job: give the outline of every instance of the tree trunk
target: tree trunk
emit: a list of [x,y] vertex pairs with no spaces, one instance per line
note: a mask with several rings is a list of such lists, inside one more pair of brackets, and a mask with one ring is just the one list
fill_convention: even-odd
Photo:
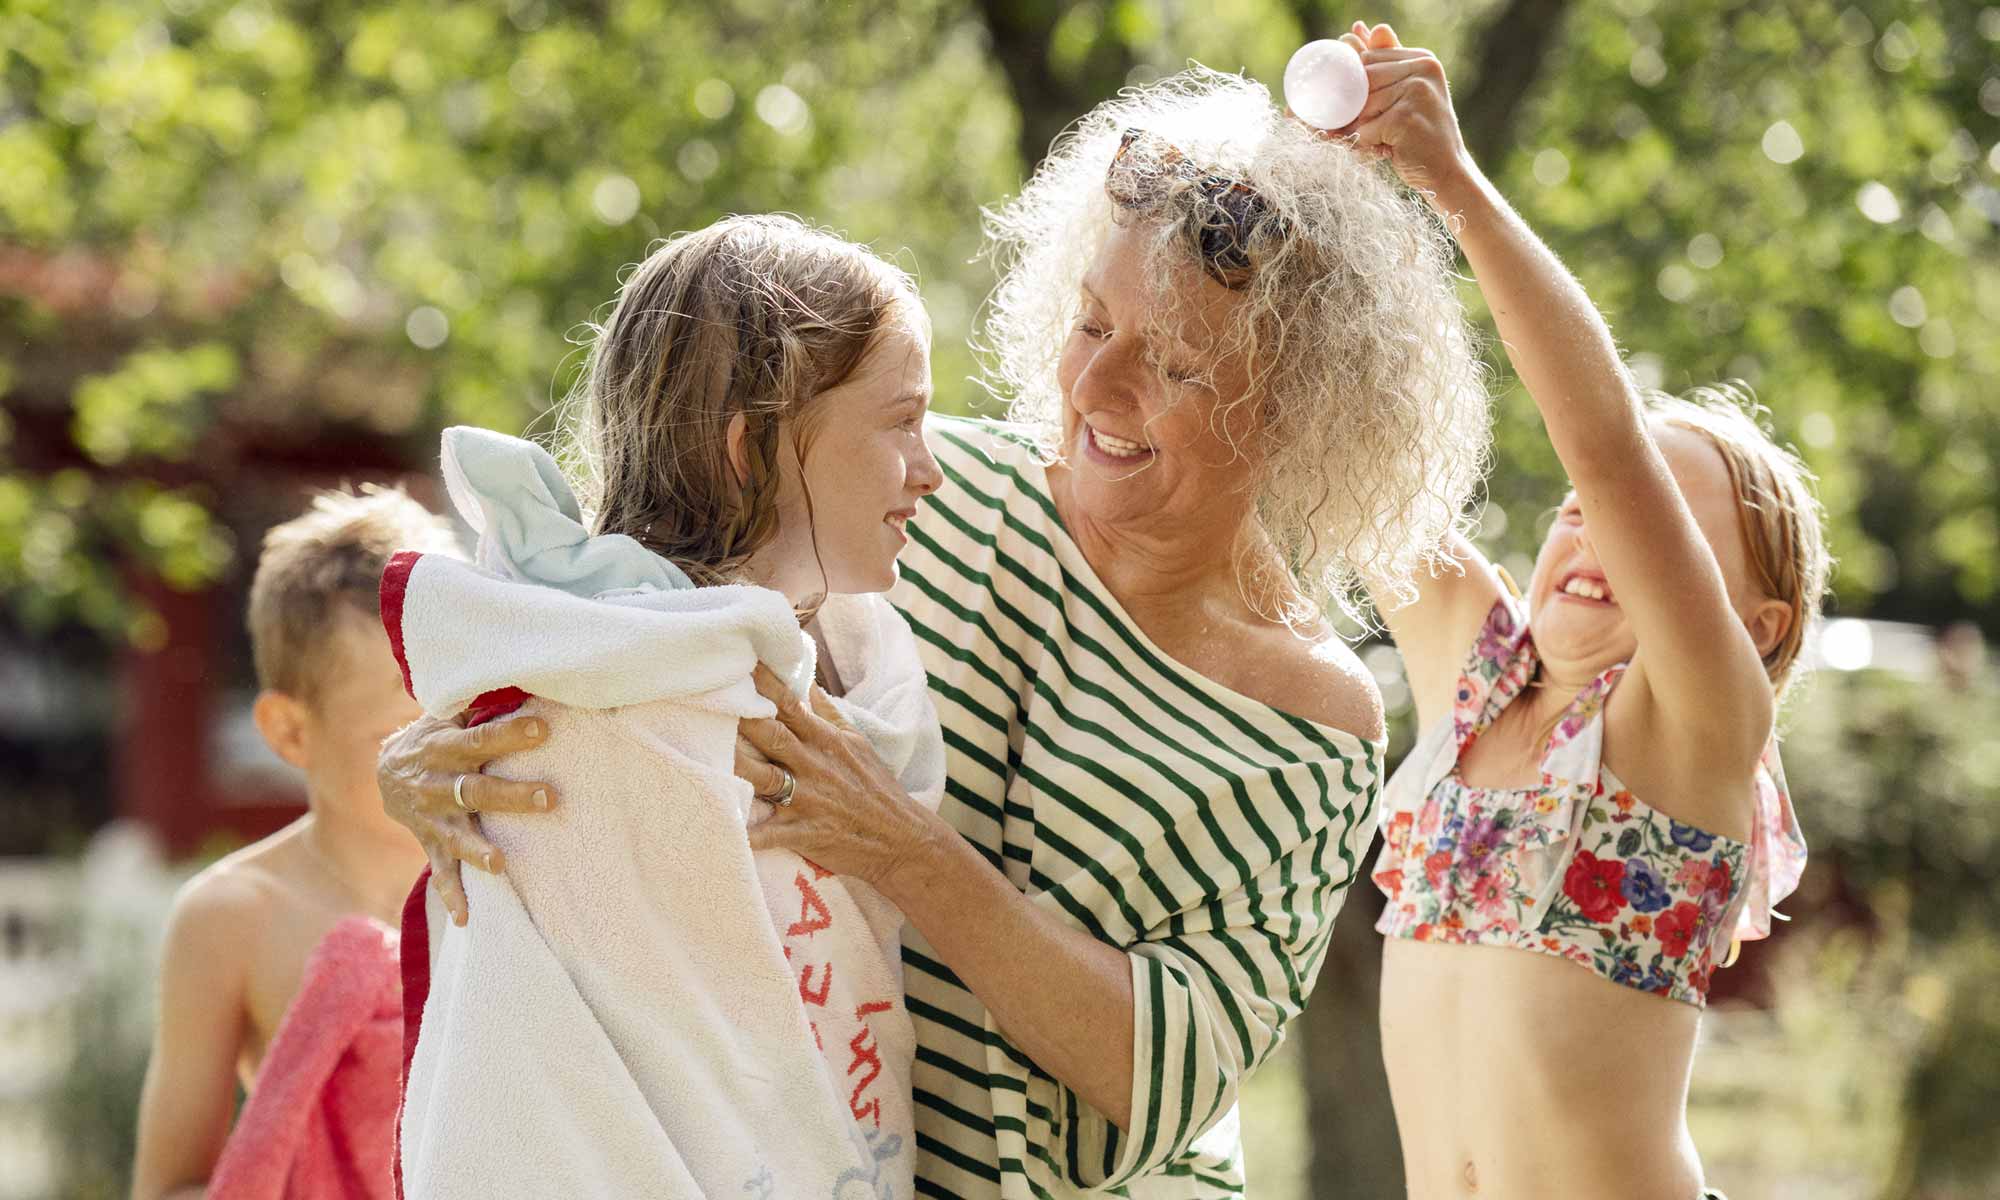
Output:
[[1308,1125],[1312,1154],[1309,1196],[1314,1200],[1392,1200],[1405,1194],[1401,1153],[1384,1070],[1378,1024],[1381,937],[1372,928],[1384,901],[1365,875],[1354,883],[1338,920],[1312,999],[1299,1021],[1309,1110]]
[[992,38],[992,53],[1005,74],[1022,122],[1017,142],[1025,175],[1033,172],[1059,133],[1096,104],[1115,95],[1136,61],[1123,40],[1108,34],[1095,38],[1081,69],[1073,75],[1057,72],[1049,61],[1050,40],[1058,20],[1069,6],[1052,0],[980,0],[976,5]]
[[1570,5],[1569,0],[1510,0],[1488,23],[1476,44],[1471,87],[1461,91],[1455,101],[1461,132],[1474,159],[1490,175],[1497,176],[1505,155],[1516,146],[1515,125],[1521,108],[1557,45]]

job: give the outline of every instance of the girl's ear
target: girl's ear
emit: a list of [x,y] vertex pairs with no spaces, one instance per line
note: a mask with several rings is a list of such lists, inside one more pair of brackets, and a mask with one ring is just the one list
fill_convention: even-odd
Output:
[[1783,643],[1791,628],[1794,618],[1791,606],[1779,600],[1766,599],[1757,603],[1745,617],[1746,626],[1761,656],[1767,656]]
[[748,485],[750,475],[747,442],[747,417],[740,412],[731,417],[725,432],[726,454],[738,488],[742,488]]

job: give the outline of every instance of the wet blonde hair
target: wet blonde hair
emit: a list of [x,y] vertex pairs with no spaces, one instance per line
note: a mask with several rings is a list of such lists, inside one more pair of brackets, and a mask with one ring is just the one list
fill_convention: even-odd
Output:
[[461,550],[449,525],[397,488],[363,484],[359,491],[339,490],[317,493],[304,513],[267,530],[250,589],[247,623],[259,686],[312,702],[324,677],[327,641],[342,607],[371,622],[378,619],[380,578],[389,558],[400,549],[459,556]]
[[1755,585],[1767,597],[1787,604],[1793,617],[1784,639],[1762,658],[1775,692],[1782,698],[1798,681],[1797,663],[1808,630],[1818,619],[1833,563],[1825,540],[1823,511],[1815,491],[1815,477],[1795,452],[1776,443],[1764,422],[1768,415],[1745,384],[1731,381],[1691,389],[1679,396],[1650,392],[1644,399],[1649,419],[1698,434],[1720,451],[1736,498],[1740,529]]
[[[1243,353],[1252,380],[1245,394],[1221,398],[1212,425],[1257,466],[1252,484],[1260,529],[1239,548],[1239,576],[1254,607],[1297,626],[1333,609],[1361,618],[1356,584],[1365,577],[1385,596],[1413,599],[1413,572],[1434,561],[1485,469],[1490,442],[1488,376],[1454,284],[1449,239],[1416,196],[1343,144],[1327,142],[1280,113],[1261,84],[1196,67],[1097,106],[1058,142],[1018,198],[987,214],[988,244],[1003,276],[988,304],[981,338],[990,389],[1010,403],[1012,417],[1036,427],[1051,458],[1059,447],[1062,405],[1057,362],[1079,310],[1080,282],[1115,224],[1136,223],[1151,232],[1148,273],[1156,295],[1170,296],[1203,286],[1195,247],[1218,214],[1198,179],[1203,172],[1249,185],[1265,212],[1244,239],[1250,268],[1232,289],[1243,301],[1227,327],[1211,330],[1217,358]],[[1106,194],[1106,171],[1127,129],[1144,130],[1186,157],[1191,173],[1165,177],[1166,194],[1146,214],[1121,210]],[[1175,306],[1162,304],[1155,325],[1171,321]]]
[[[866,249],[786,215],[734,216],[660,243],[625,279],[609,322],[593,328],[585,369],[565,406],[562,457],[597,532],[632,535],[704,584],[736,580],[744,563],[777,533],[779,478],[776,459],[781,425],[793,421],[795,448],[802,458],[815,397],[847,379],[898,304],[918,302],[909,276]],[[745,416],[748,479],[740,485],[728,457],[727,428],[737,414]]]

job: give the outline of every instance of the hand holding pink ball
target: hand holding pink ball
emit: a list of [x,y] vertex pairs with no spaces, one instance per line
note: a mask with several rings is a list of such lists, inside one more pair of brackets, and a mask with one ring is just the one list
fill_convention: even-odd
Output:
[[1292,56],[1284,72],[1283,89],[1286,102],[1294,114],[1312,126],[1324,130],[1342,129],[1360,114],[1369,96],[1369,79],[1359,56],[1351,46],[1341,40],[1323,39],[1305,44]]

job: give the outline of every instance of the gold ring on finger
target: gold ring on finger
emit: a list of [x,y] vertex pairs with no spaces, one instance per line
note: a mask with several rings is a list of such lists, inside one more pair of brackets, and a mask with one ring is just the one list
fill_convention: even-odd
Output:
[[772,794],[759,794],[756,798],[770,803],[779,808],[790,807],[793,802],[797,779],[791,771],[781,766],[776,766],[782,778],[778,789]]

